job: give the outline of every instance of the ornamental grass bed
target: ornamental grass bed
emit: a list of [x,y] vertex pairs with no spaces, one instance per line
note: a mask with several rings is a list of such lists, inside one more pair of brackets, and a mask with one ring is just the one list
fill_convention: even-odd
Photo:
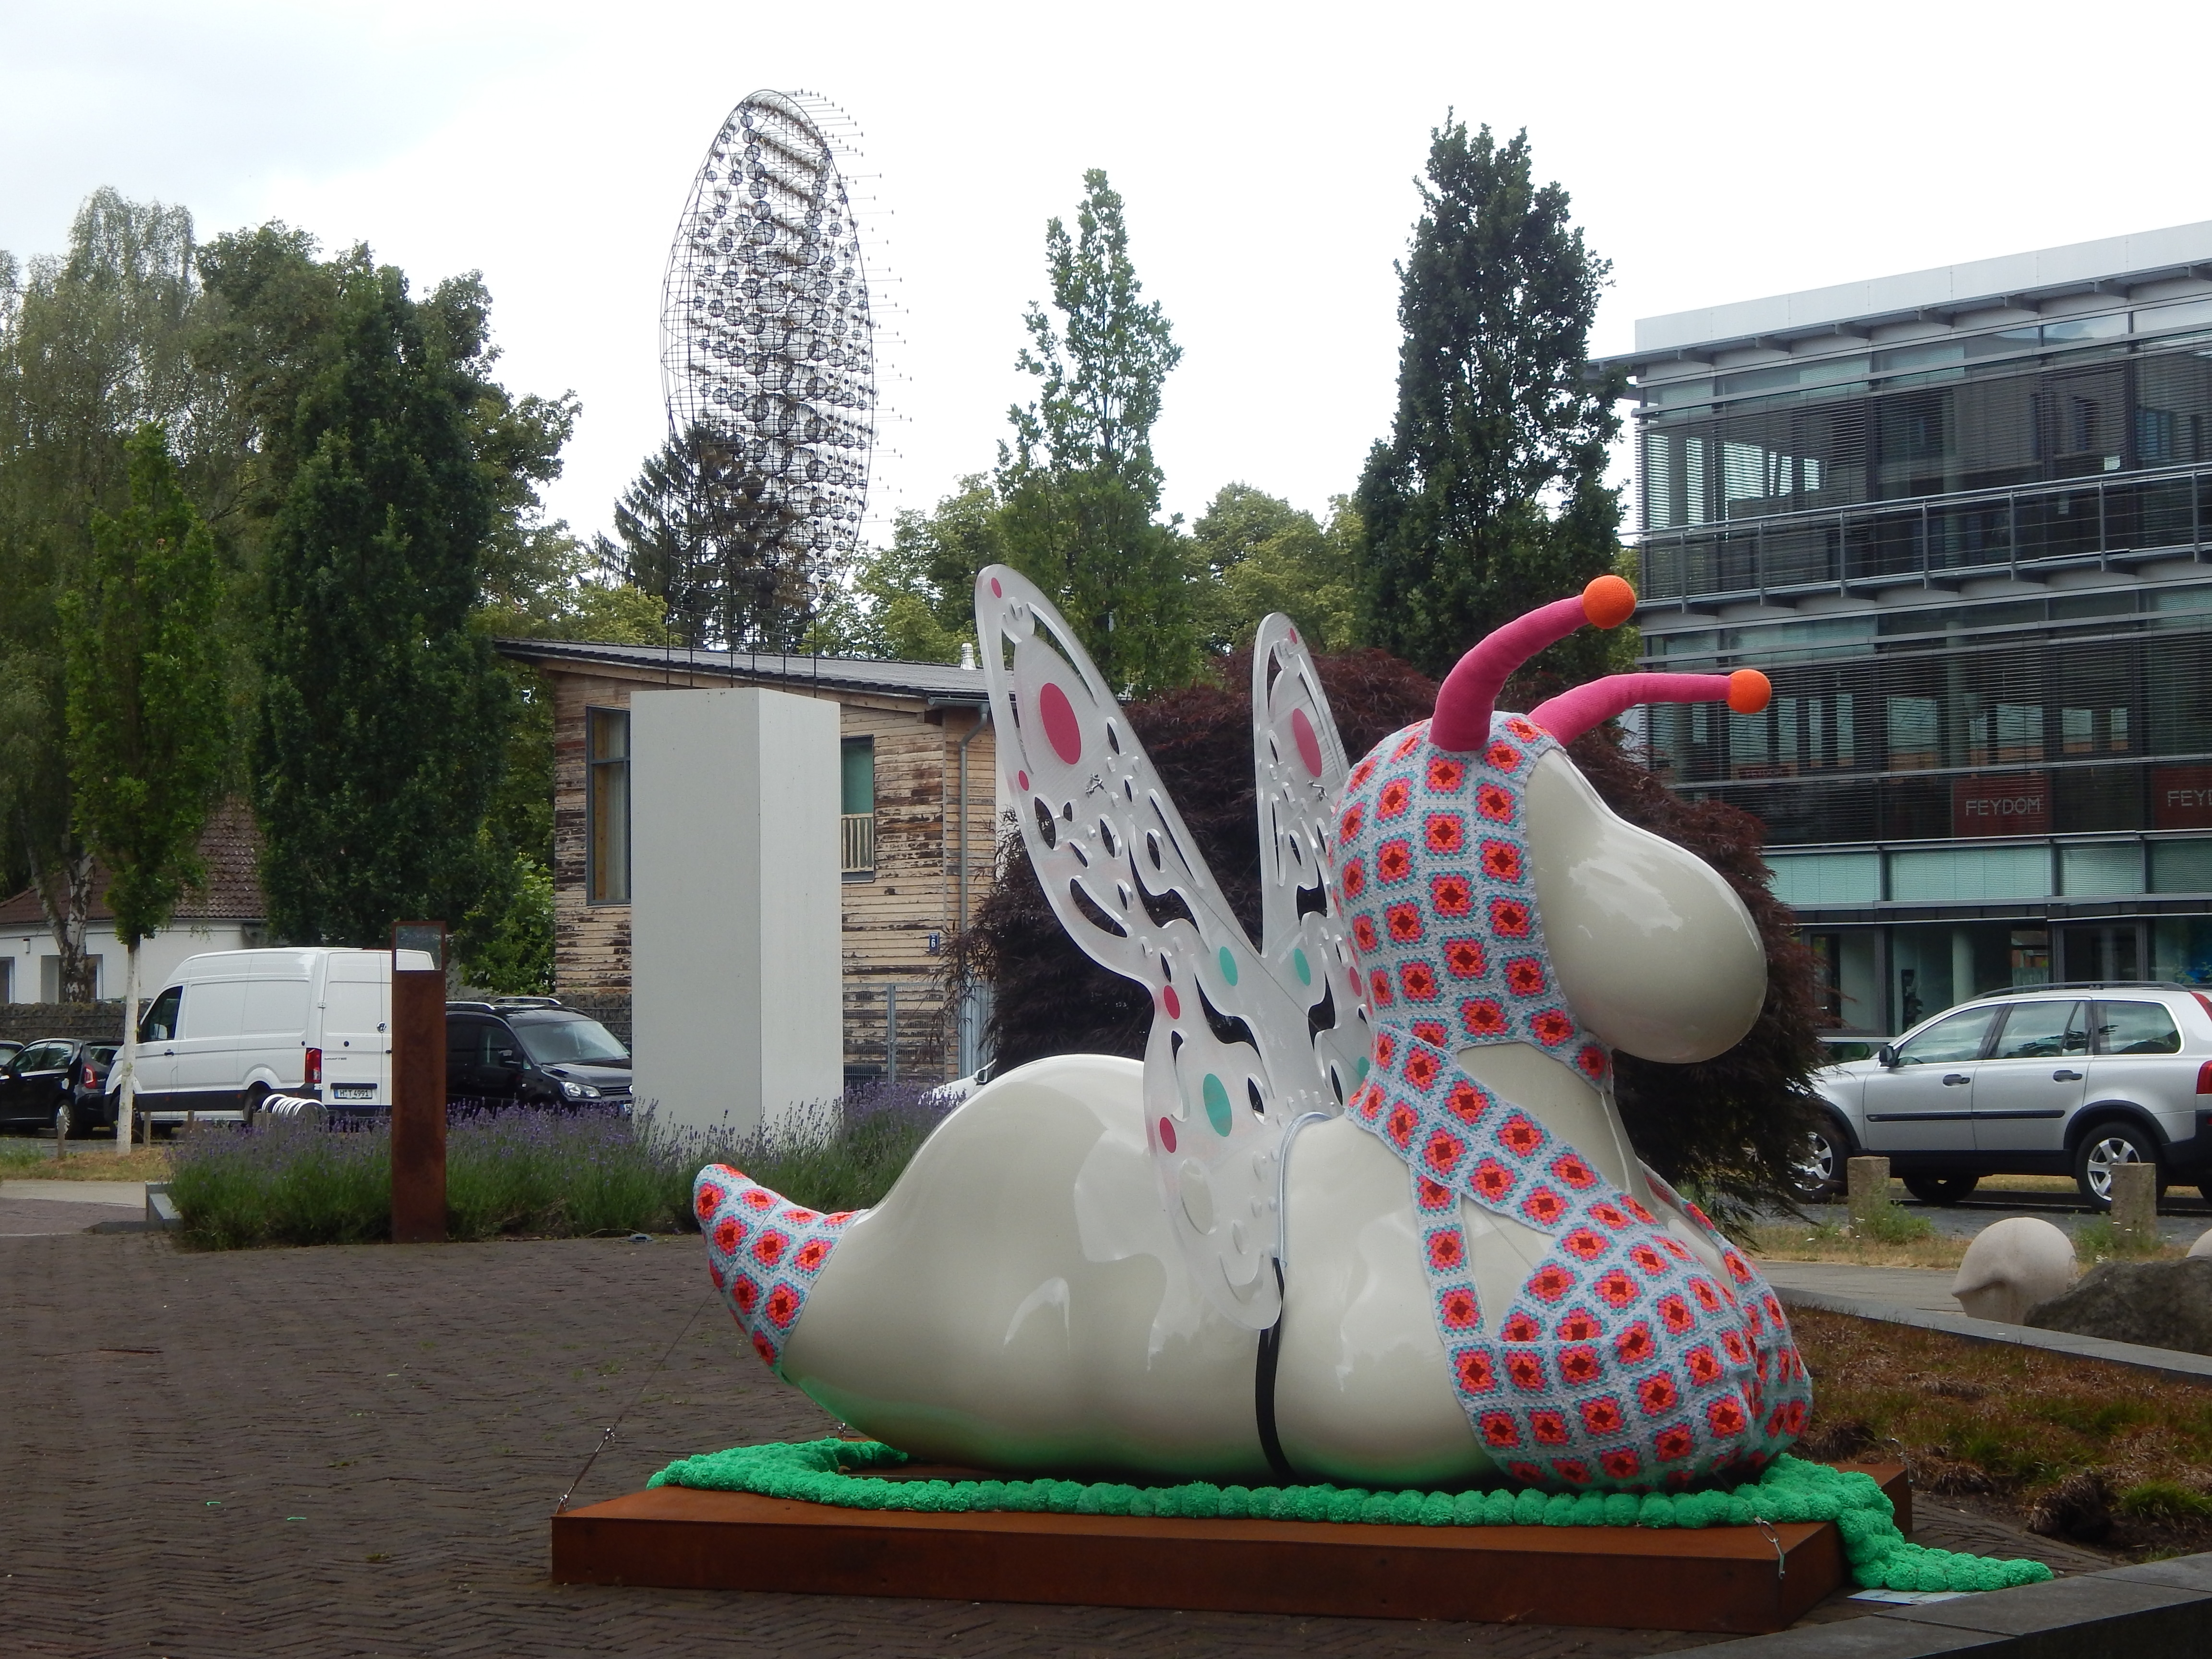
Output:
[[1815,1408],[1800,1449],[1816,1458],[1905,1455],[1916,1490],[1982,1498],[2046,1535],[2136,1554],[2189,1553],[2212,1547],[2212,1389],[2123,1366],[2015,1346],[1972,1342],[1949,1334],[1799,1307],[1789,1315],[1813,1377]]

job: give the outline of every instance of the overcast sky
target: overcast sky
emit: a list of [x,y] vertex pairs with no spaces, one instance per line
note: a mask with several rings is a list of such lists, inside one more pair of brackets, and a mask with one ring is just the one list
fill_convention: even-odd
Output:
[[2212,217],[2202,86],[2212,7],[2154,0],[2112,13],[1930,2],[1844,6],[1427,3],[1015,5],[420,0],[353,3],[0,0],[0,246],[21,256],[61,250],[77,204],[97,185],[190,206],[202,235],[280,217],[337,246],[363,240],[423,286],[459,270],[483,271],[510,387],[580,395],[585,413],[550,507],[587,532],[665,428],[656,352],[659,276],[692,176],[726,112],[755,88],[811,89],[841,105],[866,134],[855,194],[871,197],[884,411],[869,517],[932,503],[962,472],[988,469],[1026,380],[1013,368],[1025,303],[1043,297],[1042,224],[1074,207],[1084,168],[1103,166],[1127,199],[1137,270],[1185,349],[1155,438],[1171,508],[1194,516],[1219,486],[1240,479],[1317,511],[1353,485],[1368,445],[1387,431],[1395,395],[1396,276],[1429,131],[1447,114],[1530,132],[1540,176],[1564,183],[1592,246],[1615,268],[1593,347],[1626,349],[1635,317]]

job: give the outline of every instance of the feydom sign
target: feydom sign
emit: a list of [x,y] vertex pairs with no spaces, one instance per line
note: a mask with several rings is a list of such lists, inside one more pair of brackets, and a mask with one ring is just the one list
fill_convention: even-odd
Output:
[[2025,773],[1991,777],[1961,777],[1953,781],[1952,833],[1959,837],[2048,833],[2051,826],[2050,782],[2046,773]]

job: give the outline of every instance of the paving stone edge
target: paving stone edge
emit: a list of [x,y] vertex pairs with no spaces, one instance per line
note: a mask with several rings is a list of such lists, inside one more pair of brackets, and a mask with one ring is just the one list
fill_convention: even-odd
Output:
[[1712,1659],[1916,1659],[1967,1652],[1976,1659],[2201,1659],[2212,1644],[2212,1553],[1884,1611],[1866,1617],[1715,1644],[1680,1651]]
[[2091,1358],[2149,1371],[2172,1380],[2212,1386],[2212,1357],[1969,1317],[1905,1308],[1856,1297],[1777,1286],[1777,1293],[1784,1304],[1945,1333],[1970,1340],[2037,1349],[2069,1358]]

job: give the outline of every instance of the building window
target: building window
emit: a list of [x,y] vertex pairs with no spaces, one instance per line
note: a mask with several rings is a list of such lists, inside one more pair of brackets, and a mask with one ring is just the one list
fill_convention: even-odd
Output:
[[629,717],[627,709],[588,708],[586,712],[586,733],[587,898],[592,903],[628,903],[630,897]]
[[848,876],[872,875],[876,867],[875,760],[872,737],[844,738],[841,751],[841,854],[842,872]]

